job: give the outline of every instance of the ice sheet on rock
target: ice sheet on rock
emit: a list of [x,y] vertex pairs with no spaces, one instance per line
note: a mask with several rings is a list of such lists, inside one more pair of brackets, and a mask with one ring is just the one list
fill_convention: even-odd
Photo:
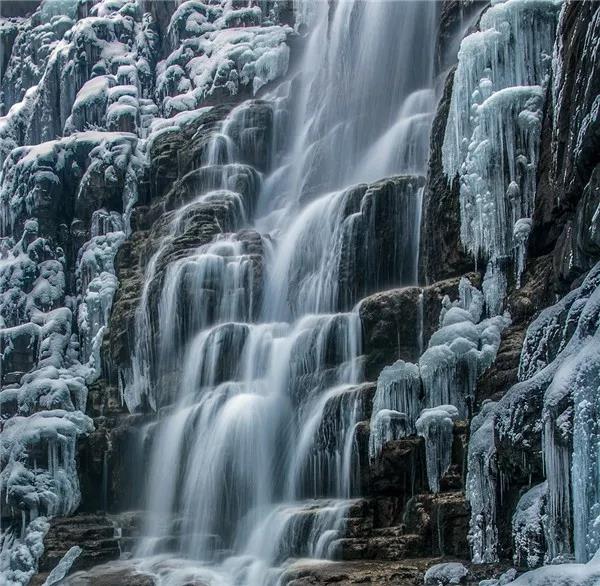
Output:
[[[485,422],[474,428],[469,447],[468,492],[472,507],[471,536],[475,561],[494,559],[496,547],[495,509],[496,480],[495,445],[496,437],[525,456],[542,445],[547,485],[544,528],[544,554],[546,561],[566,558],[574,552],[579,560],[586,561],[597,551],[598,538],[596,531],[600,495],[595,480],[598,466],[596,462],[597,442],[595,397],[600,377],[599,337],[600,295],[600,264],[589,272],[581,286],[567,295],[554,306],[543,311],[529,327],[523,347],[519,375],[520,379],[489,412]],[[571,540],[571,526],[573,530],[574,545]]]
[[512,518],[512,527],[514,546],[513,561],[516,566],[535,568],[543,563],[545,550],[544,528],[547,487],[547,483],[543,482],[526,491],[520,498]]
[[497,404],[486,400],[482,406],[480,411],[471,421],[471,435],[468,446],[466,492],[471,508],[471,515],[468,538],[471,548],[472,558],[475,563],[488,563],[497,561],[498,532],[495,522],[496,514],[497,469],[495,457],[496,453],[494,434],[494,421]]
[[59,584],[70,570],[74,562],[81,554],[83,550],[78,546],[72,546],[65,554],[58,563],[51,571],[43,585],[44,586],[52,586],[56,584]]
[[424,578],[424,584],[427,586],[435,586],[456,585],[464,583],[469,573],[467,569],[463,564],[456,562],[447,562],[435,565],[429,568],[426,572]]
[[452,405],[441,405],[428,409],[424,409],[415,424],[418,435],[425,439],[427,474],[430,491],[436,493],[440,491],[440,481],[450,466],[453,438],[454,421],[459,417],[458,409]]
[[600,582],[600,562],[594,559],[585,564],[569,563],[547,566],[530,571],[523,574],[513,581],[508,582],[507,585],[512,586],[597,586]]
[[[121,230],[95,236],[84,245],[79,253],[77,276],[79,289],[82,293],[81,302],[78,309],[77,319],[81,344],[81,358],[82,362],[94,361],[90,366],[96,373],[100,370],[99,354],[101,338],[97,335],[108,323],[113,297],[116,291],[118,283],[114,268],[114,260],[119,247],[125,239],[125,233]],[[123,222],[120,217],[119,227],[123,227]]]

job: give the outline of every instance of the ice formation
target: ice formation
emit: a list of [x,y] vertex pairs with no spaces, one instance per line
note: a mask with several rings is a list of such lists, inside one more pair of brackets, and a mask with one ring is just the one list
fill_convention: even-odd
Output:
[[497,544],[498,536],[496,524],[496,508],[497,472],[494,432],[494,417],[496,402],[484,402],[479,413],[471,421],[471,435],[468,446],[466,492],[471,508],[470,526],[468,535],[472,553],[472,558],[475,563],[489,563],[497,560]]
[[448,470],[450,464],[453,439],[454,422],[459,416],[458,409],[452,405],[441,405],[439,406],[423,410],[415,424],[419,436],[424,437],[425,441],[428,483],[431,491],[435,493],[439,492],[440,486],[440,480]]
[[422,386],[418,366],[399,360],[392,365],[385,367],[380,374],[377,383],[377,388],[374,400],[369,443],[369,451],[371,460],[378,456],[384,444],[390,441],[398,439],[415,433],[415,423],[420,411]]
[[431,489],[436,493],[439,489],[439,480],[447,470],[451,454],[453,420],[467,417],[475,395],[475,384],[478,377],[492,364],[499,346],[501,332],[510,322],[508,315],[496,316],[482,320],[484,304],[483,294],[464,277],[459,284],[459,299],[453,302],[446,296],[442,302],[439,327],[430,338],[427,349],[420,358],[418,365],[399,361],[383,369],[378,380],[370,426],[369,453],[371,459],[378,457],[386,442],[417,433],[426,438],[428,477]]
[[[34,147],[20,147],[11,152],[4,165],[0,187],[0,206],[2,221],[2,258],[0,262],[0,336],[2,356],[2,388],[0,402],[4,422],[1,434],[1,458],[0,488],[3,498],[4,517],[19,518],[18,523],[4,527],[4,543],[19,543],[37,517],[69,514],[77,508],[80,498],[76,462],[76,440],[94,429],[91,421],[85,414],[87,387],[100,373],[99,350],[116,286],[114,256],[128,229],[128,213],[135,200],[136,165],[135,144],[127,137],[105,133],[85,133]],[[74,225],[90,226],[81,230],[82,246],[74,259],[58,245],[52,224],[56,215],[62,213],[67,218],[74,215]],[[114,175],[114,188],[120,191],[119,211],[107,212],[101,200],[95,202],[90,198],[99,177],[107,177],[107,172]],[[2,571],[7,571],[15,565],[8,554],[3,559]],[[66,178],[77,170],[75,186]],[[14,583],[21,583],[15,574]]]
[[45,517],[37,517],[22,530],[22,534],[18,537],[14,532],[8,531],[3,532],[0,538],[0,576],[3,586],[18,586],[29,583],[29,581],[37,571],[38,561],[44,550],[43,540],[49,528],[49,523]]
[[41,537],[35,546],[32,539],[47,529],[45,517],[70,514],[79,506],[80,494],[76,465],[77,439],[93,430],[92,422],[85,414],[88,387],[100,374],[100,349],[117,285],[114,262],[119,247],[130,232],[130,217],[144,160],[142,138],[146,125],[158,112],[150,97],[149,61],[152,51],[152,30],[145,25],[134,2],[100,2],[76,22],[77,3],[45,1],[30,18],[10,21],[17,34],[2,82],[0,209],[0,348],[2,359],[0,403],[2,413],[0,490],[2,494],[2,550],[0,569],[8,584],[25,584],[34,572],[41,550]]
[[472,438],[469,445],[467,486],[472,511],[470,535],[474,562],[493,561],[497,556],[496,501],[499,488],[495,446],[498,439],[524,455],[541,444],[547,481],[524,494],[513,517],[515,554],[519,560],[530,564],[564,559],[574,554],[578,562],[588,562],[598,550],[597,524],[600,501],[597,479],[598,467],[597,392],[600,368],[598,317],[600,313],[600,265],[596,265],[588,274],[582,284],[553,306],[543,311],[528,329],[521,356],[518,381],[498,403],[486,403],[472,423]]
[[74,546],[69,549],[50,573],[42,586],[52,586],[61,582],[70,570],[74,562],[81,554],[83,550],[78,546]]
[[547,489],[547,483],[544,482],[528,490],[521,496],[512,519],[512,526],[514,545],[513,560],[516,566],[521,567],[525,566],[535,568],[543,563],[545,546],[544,535],[545,510]]
[[541,115],[550,66],[556,24],[560,2],[556,0],[537,1],[508,0],[495,3],[482,15],[478,30],[465,38],[460,48],[443,148],[443,164],[445,173],[451,182],[457,174],[460,181],[461,239],[469,253],[493,262],[513,256],[517,285],[523,270],[526,246],[534,204],[538,146],[541,127]]
[[596,586],[600,581],[600,563],[594,559],[585,564],[565,563],[556,565],[546,566],[527,572],[523,574],[513,581],[506,583],[511,586]]

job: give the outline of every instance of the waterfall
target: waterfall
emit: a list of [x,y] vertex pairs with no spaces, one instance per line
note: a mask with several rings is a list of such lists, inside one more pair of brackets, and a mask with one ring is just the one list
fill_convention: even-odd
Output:
[[[194,577],[214,585],[237,584],[256,586],[275,584],[289,558],[333,556],[336,540],[344,536],[345,519],[360,493],[358,423],[370,420],[372,399],[363,378],[361,327],[356,304],[368,294],[388,287],[416,283],[421,197],[434,99],[432,76],[437,7],[435,2],[299,2],[296,22],[309,30],[295,78],[287,80],[259,103],[252,101],[237,107],[214,130],[198,168],[186,177],[190,197],[174,197],[149,263],[137,316],[132,369],[125,376],[123,395],[130,409],[151,408],[157,417],[149,427],[150,468],[145,485],[146,522],[135,556],[169,578],[169,584],[187,583]],[[195,219],[218,208],[219,234],[194,234]],[[266,142],[256,133],[255,108],[261,108],[273,136]],[[180,247],[187,239],[196,243],[190,247]],[[186,558],[171,565],[164,559]]]

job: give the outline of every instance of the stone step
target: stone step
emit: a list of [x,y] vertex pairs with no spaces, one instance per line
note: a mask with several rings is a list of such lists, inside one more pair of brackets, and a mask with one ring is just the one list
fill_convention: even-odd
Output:
[[76,545],[82,548],[82,552],[73,565],[73,569],[84,569],[110,561],[118,559],[120,555],[119,541],[111,520],[102,515],[77,515],[72,517],[58,517],[50,519],[50,527],[44,539],[44,552],[39,563],[39,572],[49,572],[54,568],[70,548]]
[[333,545],[333,550],[335,559],[346,560],[362,560],[373,559],[395,561],[422,555],[424,548],[423,536],[416,534],[407,534],[388,532],[388,534],[378,534],[365,538],[347,538],[336,540]]

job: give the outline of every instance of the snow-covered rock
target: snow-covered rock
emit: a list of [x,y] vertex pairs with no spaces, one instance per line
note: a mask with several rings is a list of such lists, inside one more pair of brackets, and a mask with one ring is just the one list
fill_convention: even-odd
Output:
[[424,584],[427,586],[442,586],[454,584],[460,584],[464,583],[469,573],[467,569],[463,564],[456,562],[448,562],[434,565],[426,571],[424,578]]

